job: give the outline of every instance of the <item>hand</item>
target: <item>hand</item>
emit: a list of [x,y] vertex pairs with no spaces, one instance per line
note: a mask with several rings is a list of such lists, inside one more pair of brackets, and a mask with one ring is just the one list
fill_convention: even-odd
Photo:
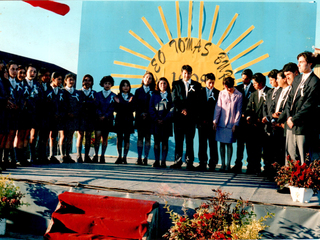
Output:
[[131,96],[128,102],[131,102],[133,100],[133,96]]
[[266,117],[263,117],[262,122],[263,124],[264,122],[264,124],[268,122]]
[[280,114],[282,113],[280,112],[275,112],[277,113],[273,113],[272,116],[274,118],[279,118]]
[[119,103],[120,101],[119,102],[119,97],[117,96],[114,97],[115,102]]
[[247,119],[247,124],[251,124],[251,117],[247,117],[247,118],[246,121]]
[[216,131],[217,127],[217,125],[214,121],[213,126],[213,130]]
[[292,117],[289,117],[287,120],[287,124],[290,129],[292,129],[294,125],[294,123],[292,121]]
[[101,116],[100,119],[100,121],[103,121],[105,118],[105,116]]
[[187,114],[187,110],[185,109],[183,109],[181,113],[186,116]]
[[232,129],[233,134],[236,130],[236,126],[235,124],[232,128]]

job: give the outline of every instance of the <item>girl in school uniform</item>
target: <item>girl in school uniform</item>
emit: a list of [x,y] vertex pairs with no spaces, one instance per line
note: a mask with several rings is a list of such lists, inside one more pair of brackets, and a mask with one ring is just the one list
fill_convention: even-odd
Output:
[[29,137],[30,155],[30,159],[33,164],[36,160],[36,130],[39,124],[38,119],[38,113],[40,104],[42,100],[42,89],[38,81],[36,81],[37,71],[36,67],[30,63],[26,68],[26,78],[22,81],[23,95],[23,105],[21,109],[21,113],[19,117],[19,124],[18,139],[16,155],[21,165],[25,166],[29,166],[30,164],[27,160],[26,154],[25,154],[28,143],[28,139]]
[[84,162],[91,163],[91,158],[90,160],[89,154],[91,142],[92,132],[93,132],[96,118],[96,91],[92,90],[93,84],[94,84],[94,80],[92,76],[87,73],[83,78],[82,83],[82,87],[81,91],[83,92],[84,100],[80,117],[80,127],[78,132],[77,145],[77,156],[77,162],[82,164],[83,160],[81,155],[83,138],[85,137],[85,153]]
[[[150,148],[151,136],[150,127],[151,129],[151,120],[149,112],[149,102],[155,87],[155,81],[152,73],[147,71],[144,75],[142,80],[141,87],[136,90],[135,93],[136,108],[135,125],[137,129],[138,137],[137,146],[138,154],[138,158],[136,164],[139,165],[147,165],[148,157]],[[144,149],[144,158],[142,161],[142,157],[143,147]]]
[[[134,109],[134,96],[130,93],[131,89],[130,81],[126,80],[122,80],[119,87],[120,93],[114,97],[115,103],[115,110],[116,114],[115,123],[115,131],[117,134],[117,143],[118,157],[115,163],[118,164],[127,164],[127,155],[129,151],[130,141],[130,134],[134,133],[134,128],[133,123],[134,119],[133,115]],[[122,156],[122,148],[124,142],[124,150]]]
[[98,162],[98,153],[100,144],[100,140],[102,137],[102,146],[100,159],[100,163],[104,163],[105,159],[104,155],[107,148],[109,132],[113,130],[114,111],[115,103],[114,98],[116,95],[111,90],[111,88],[114,84],[114,79],[110,76],[104,76],[100,82],[100,86],[103,87],[103,90],[97,93],[96,101],[97,107],[97,118],[95,136],[95,155],[92,162]]
[[[172,121],[173,113],[174,109],[171,95],[171,91],[169,83],[166,78],[162,77],[157,83],[155,92],[152,96],[150,102],[149,109],[150,115],[152,120],[151,131],[154,137],[154,149],[155,161],[152,167],[166,167],[166,160],[168,152],[168,140],[171,135],[172,137]],[[160,163],[160,143],[162,143],[162,152],[161,165]]]
[[26,70],[24,66],[22,65],[18,65],[17,74],[17,80],[21,82],[25,79],[26,75]]
[[[45,93],[44,100],[46,108],[43,114],[45,119],[47,123],[46,133],[49,139],[50,145],[49,143],[50,148],[49,153],[50,151],[49,163],[54,164],[60,164],[60,161],[56,158],[57,152],[57,137],[59,131],[63,130],[63,120],[66,113],[66,106],[65,99],[66,101],[65,91],[62,89],[60,87],[63,81],[63,75],[58,72],[53,72],[51,78],[51,83],[48,89]],[[47,146],[43,144],[40,152],[44,155]]]
[[80,115],[84,98],[83,92],[75,89],[75,85],[76,77],[74,74],[70,73],[65,76],[64,83],[64,89],[66,99],[65,100],[66,108],[63,130],[59,132],[60,134],[59,147],[60,145],[60,151],[62,158],[63,163],[75,163],[75,161],[71,158],[70,154],[72,149],[72,140],[74,132],[79,130],[80,119]]
[[8,98],[7,91],[6,91],[4,83],[3,84],[4,79],[8,79],[8,72],[6,68],[3,68],[0,72],[0,169],[1,167],[0,171],[1,173],[1,170],[6,170],[4,165],[2,163],[3,152],[5,144],[6,136],[8,133],[8,125],[7,127],[8,122],[7,121],[6,110],[8,103]]

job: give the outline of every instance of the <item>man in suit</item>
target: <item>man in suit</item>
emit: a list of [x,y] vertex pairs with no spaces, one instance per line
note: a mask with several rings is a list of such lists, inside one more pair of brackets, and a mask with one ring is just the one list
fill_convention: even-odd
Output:
[[315,134],[317,134],[318,123],[316,122],[318,117],[319,93],[320,87],[319,82],[319,78],[313,73],[312,69],[314,66],[314,59],[311,52],[303,52],[297,56],[299,72],[302,74],[295,77],[291,89],[284,112],[279,117],[278,122],[282,123],[286,122],[288,127],[292,131],[287,131],[286,138],[292,139],[292,141],[288,143],[288,151],[291,159],[299,159],[303,163],[305,162],[305,158],[307,153],[313,154],[310,148],[312,140],[316,138]]
[[209,142],[210,155],[209,164],[209,171],[215,171],[215,167],[218,162],[218,158],[217,143],[215,139],[215,132],[213,129],[213,120],[215,107],[218,97],[220,91],[215,88],[214,87],[215,80],[215,76],[212,72],[205,75],[206,87],[202,88],[200,93],[199,108],[199,119],[198,123],[199,143],[199,148],[198,157],[200,163],[196,170],[205,171],[207,168],[207,162],[208,158],[207,153],[207,146],[208,146],[207,142]]
[[[247,121],[246,121],[244,113],[243,113],[241,117],[239,126],[237,130],[238,131],[237,136],[237,156],[236,160],[235,165],[232,169],[233,172],[237,173],[241,173],[242,171],[242,164],[244,148],[246,141],[247,143],[247,138],[248,134],[247,133],[249,129],[248,128]],[[237,86],[236,87],[237,90],[241,92],[243,97],[242,106],[243,112],[245,111],[250,97],[251,95],[255,90],[251,81],[253,73],[250,69],[245,69],[242,73],[242,77],[243,83]],[[248,148],[247,151],[248,153]]]
[[172,96],[174,107],[174,123],[175,145],[175,161],[171,168],[181,168],[182,162],[183,146],[184,138],[186,141],[186,162],[188,170],[194,170],[193,164],[194,158],[194,154],[193,141],[195,134],[195,128],[198,112],[199,105],[198,104],[199,99],[199,95],[201,88],[201,84],[195,81],[191,80],[192,70],[191,66],[185,64],[182,68],[182,79],[172,82]]
[[[267,93],[270,88],[266,86],[266,78],[262,73],[257,73],[253,75],[253,85],[256,91],[251,94],[245,113],[246,120],[249,125],[248,138],[247,145],[248,159],[247,174],[261,174],[261,164],[262,150],[266,145],[266,133],[264,130],[264,124],[262,123],[263,115],[263,110],[266,99]],[[263,155],[264,161],[268,161],[269,156],[267,151],[263,151]]]

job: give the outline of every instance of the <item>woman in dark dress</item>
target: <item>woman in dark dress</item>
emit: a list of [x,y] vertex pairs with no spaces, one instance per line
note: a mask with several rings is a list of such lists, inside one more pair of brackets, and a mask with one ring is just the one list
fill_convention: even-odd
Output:
[[84,98],[83,92],[79,91],[74,88],[75,84],[76,76],[70,73],[65,76],[64,83],[64,91],[66,99],[65,98],[66,109],[63,129],[60,133],[60,138],[59,143],[60,147],[60,151],[62,158],[63,163],[75,163],[75,161],[71,158],[70,154],[72,149],[72,140],[74,132],[79,130],[80,119],[80,115]]
[[91,143],[92,131],[93,133],[96,117],[96,91],[92,90],[93,84],[94,84],[94,80],[92,76],[87,74],[83,77],[82,84],[82,89],[79,91],[82,91],[84,96],[84,100],[80,117],[80,128],[78,132],[77,145],[77,156],[77,162],[82,164],[83,160],[81,155],[83,138],[85,137],[85,155],[84,162],[91,163],[91,158],[90,160],[89,154]]
[[110,76],[104,76],[100,82],[100,86],[103,87],[103,90],[97,93],[96,98],[97,118],[95,136],[95,155],[92,162],[98,162],[98,155],[100,143],[100,139],[102,138],[102,146],[100,159],[100,163],[105,163],[105,158],[104,156],[107,148],[109,132],[113,130],[114,110],[115,103],[114,98],[116,95],[111,90],[111,88],[114,84],[114,79]]
[[[151,135],[150,129],[151,127],[151,120],[149,112],[149,107],[150,99],[154,91],[155,85],[154,75],[150,72],[146,72],[143,77],[141,87],[136,90],[135,93],[136,108],[135,125],[137,129],[138,137],[137,143],[138,157],[136,164],[139,165],[147,165],[148,157],[150,149]],[[142,161],[142,157],[143,147],[144,149],[144,158]]]
[[[168,140],[171,135],[172,137],[172,118],[174,109],[171,94],[170,86],[168,81],[165,77],[161,77],[157,84],[155,93],[151,97],[149,109],[150,115],[152,120],[151,131],[154,137],[154,149],[155,161],[152,167],[166,167],[166,160],[168,152]],[[160,143],[162,143],[162,152],[161,165],[160,163]]]
[[[130,81],[126,80],[122,80],[119,87],[120,93],[114,97],[115,103],[115,110],[116,114],[115,125],[115,131],[117,134],[117,143],[118,157],[115,163],[120,164],[122,163],[127,164],[127,155],[129,151],[130,141],[130,134],[134,133],[134,128],[133,123],[134,119],[133,115],[134,109],[134,96],[130,93],[131,89]],[[122,156],[122,148],[124,142],[124,150]]]

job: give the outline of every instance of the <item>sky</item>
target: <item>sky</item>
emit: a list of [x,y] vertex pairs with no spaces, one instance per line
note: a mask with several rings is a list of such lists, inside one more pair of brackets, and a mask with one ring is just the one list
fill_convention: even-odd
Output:
[[[7,52],[55,64],[76,73],[78,72],[79,41],[81,25],[82,1],[75,1],[58,1],[67,4],[70,8],[70,12],[64,16],[62,16],[38,7],[34,7],[27,3],[22,1],[0,1],[0,51]],[[316,33],[316,47],[320,48],[320,4],[317,4],[317,29],[319,29]],[[298,0],[296,1],[281,1],[284,2],[313,2],[315,1]],[[256,2],[252,0],[247,1],[229,1],[232,2]],[[260,2],[277,2],[279,1],[262,1]],[[299,21],[299,19],[292,18],[295,21]],[[208,2],[215,2],[213,1],[205,1]]]

